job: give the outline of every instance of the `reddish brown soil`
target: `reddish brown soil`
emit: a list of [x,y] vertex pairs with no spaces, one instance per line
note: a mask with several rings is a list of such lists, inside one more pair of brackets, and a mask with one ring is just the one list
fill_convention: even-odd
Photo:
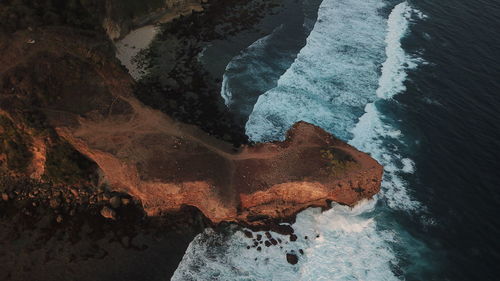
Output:
[[[24,31],[0,40],[1,107],[3,114],[13,119],[20,107],[29,105],[41,110],[57,133],[99,166],[105,179],[114,190],[125,192],[141,200],[144,208],[150,216],[178,210],[185,205],[194,206],[213,222],[230,221],[259,225],[267,218],[275,219],[286,218],[309,206],[327,207],[329,200],[352,206],[361,199],[373,197],[379,190],[383,169],[375,160],[315,126],[302,122],[295,124],[284,142],[266,143],[243,147],[236,152],[231,144],[215,139],[196,127],[178,122],[161,112],[144,106],[133,95],[133,80],[112,56],[107,44],[67,29],[53,28],[34,32]],[[36,155],[37,166],[44,159],[42,155]]]

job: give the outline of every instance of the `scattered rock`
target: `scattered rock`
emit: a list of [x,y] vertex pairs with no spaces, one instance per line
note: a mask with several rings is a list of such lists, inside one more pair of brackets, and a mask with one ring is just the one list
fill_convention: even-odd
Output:
[[70,192],[72,193],[76,200],[77,197],[78,199],[79,194],[77,190],[73,188],[70,188]]
[[106,206],[105,206],[101,209],[100,214],[105,218],[111,219],[115,220],[116,218],[116,212],[112,209]]
[[62,193],[61,192],[60,190],[57,190],[53,192],[53,197],[60,197]]
[[277,245],[278,244],[277,239],[276,241],[273,237],[270,241],[272,244],[273,245]]
[[9,195],[6,193],[2,193],[1,197],[2,195],[2,198],[3,201],[8,201],[9,199]]
[[109,201],[111,197],[109,193],[104,193],[102,199],[104,201]]
[[287,253],[286,256],[287,262],[293,265],[294,265],[298,263],[298,259],[297,255],[289,253]]
[[244,233],[247,238],[253,238],[253,236],[252,232],[251,232],[247,230],[245,230]]
[[290,237],[290,241],[292,241],[292,242],[297,240],[297,236],[295,234],[291,234]]
[[58,198],[53,198],[55,199],[51,199],[49,203],[50,207],[54,209],[58,208],[60,205],[60,199]]
[[271,237],[273,236],[269,233],[271,232],[265,232],[266,237],[269,239],[273,238]]
[[259,247],[261,246],[257,247],[257,251],[261,252],[259,251],[261,251],[261,247]]
[[56,222],[58,223],[62,223],[63,219],[64,218],[60,215],[59,214],[56,218]]
[[131,200],[127,198],[121,198],[121,201],[122,205],[126,206],[130,204]]
[[262,235],[261,234],[257,234],[257,236],[256,237],[259,242],[262,238]]
[[120,197],[116,196],[113,196],[109,201],[110,204],[112,208],[116,209],[120,207],[121,205],[121,201]]
[[270,247],[272,245],[270,241],[268,240],[265,241],[265,246],[268,247]]
[[301,249],[299,249],[299,252],[302,256],[304,253],[305,252]]

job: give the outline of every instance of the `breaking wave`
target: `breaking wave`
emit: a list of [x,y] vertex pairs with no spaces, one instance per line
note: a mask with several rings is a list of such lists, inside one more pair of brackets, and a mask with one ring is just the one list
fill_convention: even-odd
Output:
[[[392,231],[378,231],[376,221],[370,216],[374,210],[375,200],[362,202],[353,208],[334,204],[332,209],[322,213],[319,208],[311,208],[298,214],[296,222],[292,225],[298,238],[296,242],[284,242],[289,241],[288,237],[273,232],[272,237],[284,241],[278,246],[262,247],[262,251],[258,251],[254,248],[247,249],[247,246],[252,245],[252,239],[247,238],[240,230],[228,235],[217,233],[210,229],[199,235],[195,239],[190,245],[172,280],[245,280],[249,281],[280,280],[308,280],[312,281],[329,280],[397,280],[391,269],[392,263],[397,261],[388,244],[394,240]],[[285,257],[286,253],[293,253],[299,256],[299,262],[296,266],[289,264]],[[255,232],[254,236],[259,234],[265,237],[264,232]],[[304,254],[300,254],[301,249]]]
[[[421,206],[409,196],[407,185],[403,178],[404,174],[413,173],[416,168],[414,162],[401,152],[405,145],[401,132],[394,123],[382,114],[379,106],[391,101],[393,96],[406,90],[404,84],[408,70],[417,67],[419,60],[406,54],[401,46],[401,40],[407,32],[412,19],[424,17],[406,2],[396,5],[386,20],[380,12],[383,5],[380,1],[324,0],[320,7],[318,19],[303,48],[292,65],[279,79],[276,87],[260,96],[246,126],[247,133],[255,142],[282,139],[287,129],[296,121],[303,120],[320,126],[345,140],[362,151],[368,152],[383,165],[385,170],[381,193],[373,200],[360,202],[355,208],[333,205],[331,210],[322,213],[319,209],[311,208],[300,213],[292,226],[299,239],[295,242],[283,243],[278,246],[264,247],[260,253],[253,248],[247,249],[251,242],[242,232],[232,230],[227,233],[217,233],[210,229],[196,237],[189,247],[172,280],[401,280],[395,244],[410,240],[402,236],[408,236],[386,220],[391,220],[389,210],[414,210]],[[288,264],[285,258],[286,252],[299,255],[298,265]],[[288,237],[273,233],[272,236],[288,242]]]
[[385,5],[380,1],[373,0],[363,1],[348,0],[342,1],[324,0],[320,6],[317,21],[307,40],[305,47],[300,51],[294,63],[279,79],[276,87],[260,96],[246,125],[246,133],[253,141],[265,141],[283,139],[286,131],[296,122],[302,120],[315,124],[333,133],[343,139],[350,139],[350,133],[366,104],[375,101],[379,68],[384,59],[384,42],[386,21],[378,11]]
[[354,137],[348,142],[362,151],[367,152],[380,163],[384,166],[384,178],[382,184],[381,194],[391,208],[409,210],[420,208],[420,202],[412,200],[408,193],[407,183],[403,180],[401,175],[415,172],[415,166],[412,160],[401,155],[400,149],[406,145],[401,139],[402,135],[401,131],[394,127],[388,119],[378,110],[377,105],[385,102],[393,96],[406,90],[404,83],[407,77],[407,71],[416,68],[422,61],[418,58],[406,54],[401,45],[401,39],[407,34],[409,26],[413,18],[425,18],[420,12],[412,8],[406,1],[395,6],[389,16],[386,40],[386,60],[383,64],[376,94],[379,100],[365,105],[365,112],[351,132]]

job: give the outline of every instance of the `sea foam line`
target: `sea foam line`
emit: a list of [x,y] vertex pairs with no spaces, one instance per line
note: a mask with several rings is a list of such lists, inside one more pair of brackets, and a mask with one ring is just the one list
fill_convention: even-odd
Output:
[[[275,247],[263,247],[262,253],[253,249],[247,250],[246,246],[251,243],[242,232],[237,231],[228,237],[209,229],[196,237],[189,247],[172,280],[316,280],[398,280],[392,269],[398,262],[390,244],[398,242],[397,234],[392,230],[380,229],[375,218],[375,200],[362,202],[353,208],[336,205],[324,213],[315,208],[308,209],[297,215],[296,221],[292,226],[299,238],[296,242],[285,244],[282,249]],[[366,104],[365,111],[352,131],[353,137],[349,143],[369,153],[385,166],[385,173],[381,197],[387,199],[389,207],[409,210],[418,208],[419,204],[408,196],[405,183],[400,175],[404,173],[412,173],[415,169],[413,161],[400,155],[398,149],[386,147],[386,140],[399,141],[402,133],[386,122],[374,102]],[[396,6],[389,17],[386,41],[386,52],[387,58],[384,63],[376,95],[381,102],[403,91],[407,70],[416,67],[417,61],[405,54],[400,42],[407,32],[411,16],[417,13],[405,2]],[[299,248],[305,252],[297,265],[289,265],[284,258],[286,252],[298,253]],[[273,237],[286,241],[288,237],[273,233]],[[304,239],[305,235],[311,238]]]
[[[389,16],[387,25],[386,46],[386,60],[382,65],[382,71],[379,81],[379,86],[376,93],[380,100],[365,105],[365,113],[360,117],[359,121],[352,130],[353,138],[348,142],[361,150],[367,152],[384,166],[384,178],[382,184],[381,196],[387,201],[389,207],[394,209],[413,210],[420,208],[421,204],[411,198],[408,192],[407,183],[403,178],[403,174],[414,173],[415,165],[411,159],[403,157],[399,151],[399,147],[406,146],[401,139],[403,133],[391,125],[377,108],[377,103],[389,99],[406,90],[404,83],[407,78],[407,72],[417,67],[423,61],[406,53],[402,47],[401,41],[409,31],[410,24],[413,18],[422,19],[426,17],[419,11],[413,8],[405,1],[395,6]],[[397,145],[386,145],[393,142]]]

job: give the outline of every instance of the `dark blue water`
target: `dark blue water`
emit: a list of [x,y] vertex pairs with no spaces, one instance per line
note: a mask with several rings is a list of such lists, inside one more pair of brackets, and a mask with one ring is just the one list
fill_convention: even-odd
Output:
[[[240,231],[227,236],[208,230],[193,241],[175,275],[174,280],[497,280],[499,272],[500,206],[500,118],[498,113],[500,104],[500,3],[496,1],[447,1],[416,0],[409,2],[369,0],[324,0],[319,9],[317,21],[295,59],[284,73],[282,65],[275,68],[275,79],[257,99],[245,99],[252,104],[240,105],[246,111],[253,106],[246,128],[251,139],[258,141],[280,139],[291,124],[299,120],[315,123],[370,154],[384,165],[385,173],[381,193],[371,202],[363,202],[353,209],[334,205],[332,210],[323,213],[313,209],[302,212],[293,226],[297,234],[322,238],[298,241],[281,249],[268,248],[260,252],[246,250],[248,242]],[[234,77],[230,94],[244,96],[252,91],[251,83],[240,81],[247,73],[239,72]],[[296,266],[289,265],[283,258],[284,253],[300,249],[306,250]],[[262,75],[269,75],[272,56],[261,56]],[[252,75],[259,77],[258,56],[254,56]],[[271,39],[266,49],[277,50]]]
[[408,94],[396,97],[401,106],[393,114],[401,118],[409,138],[419,141],[412,148],[418,170],[411,184],[416,198],[427,207],[429,215],[435,219],[435,226],[427,230],[407,225],[430,246],[432,253],[441,257],[442,266],[439,271],[449,280],[498,280],[500,255],[500,164],[500,45],[500,1],[437,1],[419,0],[412,3],[427,15],[429,19],[414,26],[412,34],[406,40],[408,49],[423,50],[422,56],[429,64],[410,74],[408,84]]

